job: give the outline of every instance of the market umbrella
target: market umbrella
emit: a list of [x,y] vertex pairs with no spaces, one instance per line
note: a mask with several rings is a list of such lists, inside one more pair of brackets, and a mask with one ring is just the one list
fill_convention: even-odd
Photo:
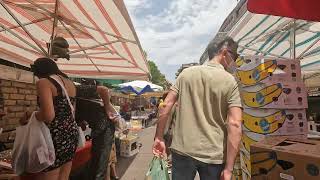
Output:
[[127,86],[120,89],[121,91],[126,92],[132,92],[136,94],[137,95],[141,95],[147,92],[154,92],[154,91],[148,84],[147,86],[140,90],[137,90],[131,86]]
[[138,80],[134,81],[120,84],[118,86],[120,87],[120,91],[128,93],[133,93],[137,95],[136,98],[136,106],[138,107],[142,107],[144,106],[145,98],[140,95],[142,95],[149,92],[156,92],[163,91],[163,87],[160,86],[147,81],[143,81]]
[[161,91],[163,90],[163,87],[157,85],[149,82],[147,81],[143,81],[137,80],[135,81],[129,82],[127,83],[119,84],[119,86],[121,89],[121,90],[129,92],[133,92],[138,95],[140,95],[146,92]]
[[57,62],[58,66],[66,73],[75,77],[82,77],[112,79],[148,79],[149,70],[145,56],[125,6],[122,0],[57,0],[0,0],[0,58],[6,60],[28,67],[33,61],[39,57],[48,56],[53,57],[53,47],[49,44],[59,37],[65,38],[69,45],[69,49],[70,61],[60,58]]

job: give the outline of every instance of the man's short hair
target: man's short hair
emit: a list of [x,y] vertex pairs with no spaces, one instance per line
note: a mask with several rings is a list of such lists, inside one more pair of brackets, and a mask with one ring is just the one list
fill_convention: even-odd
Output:
[[97,85],[97,81],[95,79],[83,78],[81,80],[81,84],[86,85],[92,85],[96,86]]
[[237,49],[238,45],[237,42],[236,42],[230,37],[225,37],[222,41],[218,42],[214,42],[214,41],[209,43],[207,50],[209,58],[209,60],[210,60],[216,56],[217,54],[218,56],[219,51],[223,48],[233,49],[235,46]]

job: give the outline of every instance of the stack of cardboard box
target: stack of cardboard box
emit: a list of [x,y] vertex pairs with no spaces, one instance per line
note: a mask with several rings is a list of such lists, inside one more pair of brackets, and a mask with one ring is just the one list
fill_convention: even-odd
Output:
[[320,180],[320,141],[308,140],[304,138],[279,136],[270,136],[259,142],[252,145],[250,149],[250,159],[251,173],[252,179],[263,180],[276,180],[280,179],[293,180],[298,180],[302,179],[309,180]]
[[120,156],[125,157],[130,157],[136,155],[138,153],[139,153],[140,148],[139,146],[140,144],[138,143],[139,139],[139,137],[135,135],[129,135],[120,138]]
[[[244,107],[243,120],[243,134],[240,154],[242,173],[243,179],[254,179],[260,174],[254,174],[255,167],[252,166],[252,159],[250,147],[253,144],[263,139],[267,136],[280,135],[306,135],[307,131],[307,121],[306,117],[307,99],[306,89],[301,80],[301,73],[300,62],[296,60],[287,60],[271,58],[267,58],[262,56],[251,56],[249,57],[242,57],[237,60],[238,69],[236,73],[236,76],[241,86],[241,94]],[[263,174],[268,174],[270,170],[274,167],[272,163],[270,165],[268,159],[262,161],[271,166],[265,168]],[[264,155],[272,158],[273,154],[266,153]]]

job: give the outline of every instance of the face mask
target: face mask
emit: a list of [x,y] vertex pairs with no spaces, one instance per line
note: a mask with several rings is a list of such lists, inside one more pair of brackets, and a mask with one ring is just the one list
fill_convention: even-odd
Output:
[[227,70],[228,72],[232,74],[235,74],[237,69],[236,67],[236,63],[233,61],[228,65]]
[[231,61],[232,62],[228,63],[227,62],[224,58],[225,63],[227,64],[226,71],[232,74],[236,74],[235,73],[237,69],[237,66],[235,62],[231,57],[228,53],[228,55]]

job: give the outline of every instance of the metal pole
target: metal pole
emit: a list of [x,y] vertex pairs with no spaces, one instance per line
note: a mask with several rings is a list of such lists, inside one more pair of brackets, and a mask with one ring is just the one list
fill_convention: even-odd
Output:
[[49,53],[49,57],[53,56],[52,55],[52,46],[53,48],[52,43],[54,38],[56,34],[55,35],[56,26],[57,28],[58,13],[58,9],[59,3],[58,5],[59,1],[57,0],[56,0],[55,9],[54,15],[55,14],[53,23],[52,32],[50,39],[50,44]]
[[68,54],[72,54],[86,50],[88,50],[103,46],[115,43],[122,42],[118,40],[113,40],[115,41],[112,41],[105,43],[100,44],[88,47],[83,47],[83,48],[68,52]]
[[83,50],[82,46],[80,44],[72,33],[69,29],[69,28],[66,27],[64,23],[60,20],[61,23],[68,32],[75,42],[76,42],[80,49],[82,49],[82,50],[85,55],[91,62],[98,71],[98,72],[102,72],[101,71],[98,67],[93,61],[87,54],[85,50]]
[[[23,24],[23,26],[27,26],[35,23],[41,22],[52,19],[50,18],[42,18],[40,19],[39,19],[26,23]],[[13,29],[20,28],[19,24],[18,26],[12,26],[7,28],[7,29],[11,29],[12,30]],[[0,32],[6,31],[8,30],[2,29],[4,30],[0,30]]]
[[3,25],[1,24],[0,23],[0,27],[4,28],[3,29],[7,31],[20,40],[31,47],[32,48],[37,51],[41,54],[42,52],[39,48],[30,43],[23,38],[13,31],[14,30],[9,29]]
[[48,54],[45,50],[39,43],[35,37],[31,35],[31,33],[27,30],[23,24],[14,14],[7,6],[3,1],[0,1],[0,3],[3,7],[9,14],[17,23],[26,33],[30,38],[40,49],[44,54],[44,55],[48,56]]
[[250,50],[258,52],[264,55],[269,55],[280,58],[284,59],[288,59],[288,60],[291,58],[288,58],[278,55],[271,53],[266,52],[256,49],[248,47],[247,47],[240,45],[238,46],[241,47],[241,48]]
[[290,44],[290,58],[292,59],[296,59],[296,46],[295,48],[296,40],[296,21],[295,19],[292,23],[292,25],[290,35],[290,40],[289,38]]
[[315,45],[320,41],[320,38],[319,38],[316,40],[308,47],[299,55],[297,59],[303,59],[304,54],[307,52]]
[[[82,26],[86,28],[91,29],[95,31],[104,33],[105,34],[116,38],[120,40],[120,41],[123,40],[127,42],[129,42],[135,44],[139,44],[136,41],[127,39],[113,34],[102,30],[91,27],[87,25],[83,24],[80,22],[69,19],[65,17],[64,18],[60,17],[57,17],[60,20],[62,20],[69,23],[74,23],[80,26]],[[38,8],[48,13],[50,17],[54,17],[58,16],[57,15],[51,12],[47,9],[40,5],[36,3],[31,0],[25,0],[28,2]]]

